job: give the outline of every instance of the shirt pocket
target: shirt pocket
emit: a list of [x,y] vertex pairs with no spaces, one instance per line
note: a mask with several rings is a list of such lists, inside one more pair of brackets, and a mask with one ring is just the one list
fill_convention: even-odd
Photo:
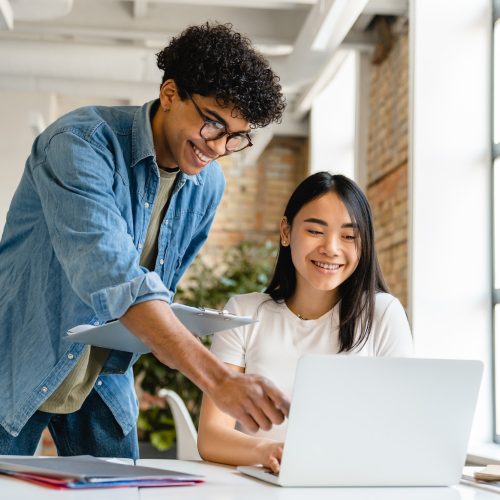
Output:
[[193,256],[189,248],[203,219],[205,214],[194,210],[179,210],[172,219],[166,222],[170,225],[170,230],[165,237],[166,238],[165,247],[163,258],[165,262],[163,280],[166,286],[171,289],[177,285],[172,283],[173,278],[177,270],[181,267],[184,260]]

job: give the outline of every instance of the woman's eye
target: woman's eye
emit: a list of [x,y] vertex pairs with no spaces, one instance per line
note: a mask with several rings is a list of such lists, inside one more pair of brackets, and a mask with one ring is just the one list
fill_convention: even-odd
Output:
[[324,234],[320,231],[318,231],[309,229],[308,231],[307,229],[308,233],[309,233],[313,235],[319,235]]
[[356,237],[355,235],[345,235],[344,237],[346,240],[353,241],[357,238]]

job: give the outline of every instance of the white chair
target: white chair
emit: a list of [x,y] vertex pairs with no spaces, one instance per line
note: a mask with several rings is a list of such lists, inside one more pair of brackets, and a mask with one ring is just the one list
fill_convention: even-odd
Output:
[[176,443],[177,459],[182,460],[189,460],[200,461],[202,460],[198,452],[197,445],[197,432],[190,415],[185,404],[181,398],[176,392],[166,389],[161,389],[158,393],[159,396],[165,398],[169,406],[173,416],[176,432]]

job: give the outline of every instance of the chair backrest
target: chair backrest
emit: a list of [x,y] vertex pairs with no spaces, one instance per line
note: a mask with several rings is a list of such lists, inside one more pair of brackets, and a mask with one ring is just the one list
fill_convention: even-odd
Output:
[[198,452],[197,445],[197,432],[190,415],[185,404],[181,398],[176,392],[166,389],[161,389],[158,394],[166,399],[173,415],[176,432],[177,452],[177,459],[182,460],[202,460]]

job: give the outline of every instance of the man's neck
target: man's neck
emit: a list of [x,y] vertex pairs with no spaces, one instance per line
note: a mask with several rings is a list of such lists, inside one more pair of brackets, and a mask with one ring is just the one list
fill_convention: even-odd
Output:
[[175,171],[178,167],[168,146],[164,137],[164,129],[165,125],[164,120],[164,114],[159,105],[151,118],[151,125],[153,138],[153,142],[155,150],[157,163],[160,168],[166,171]]

